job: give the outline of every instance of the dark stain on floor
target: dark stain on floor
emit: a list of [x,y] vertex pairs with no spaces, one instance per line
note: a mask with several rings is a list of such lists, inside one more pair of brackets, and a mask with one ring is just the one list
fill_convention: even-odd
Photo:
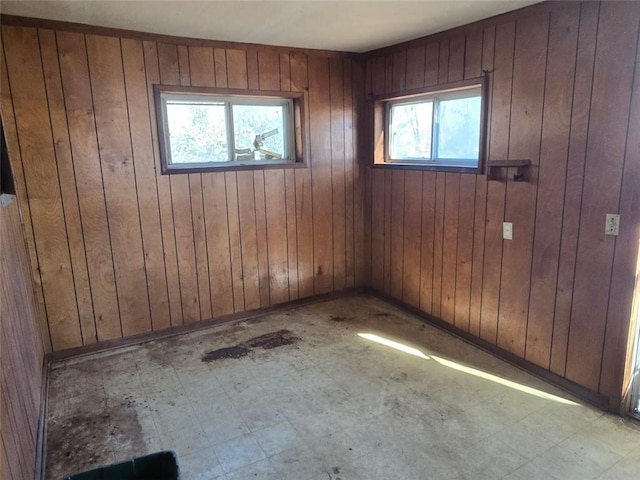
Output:
[[215,350],[207,353],[203,356],[202,360],[206,362],[223,359],[236,359],[249,355],[250,350],[242,346],[237,345],[237,346],[228,347]]
[[291,331],[284,329],[278,331],[269,333],[254,337],[246,341],[231,347],[226,347],[208,352],[202,357],[202,361],[207,362],[224,359],[236,359],[246,356],[254,349],[259,348],[267,350],[294,344],[301,339],[295,336]]
[[101,414],[91,413],[79,414],[68,417],[65,421],[49,421],[47,427],[47,465],[55,465],[65,471],[48,471],[48,478],[57,478],[93,469],[113,463],[115,453],[118,452],[119,461],[124,461],[147,450],[142,430],[136,411],[132,408],[122,408],[121,404],[103,409]]
[[285,329],[255,337],[245,342],[250,348],[262,348],[267,350],[287,345],[293,344],[300,340],[298,337],[294,336],[291,331]]
[[331,317],[330,315],[330,320],[336,322],[343,322],[347,320],[347,318],[343,316],[336,316],[332,315]]
[[385,312],[380,312],[373,314],[378,317],[388,317],[392,316],[392,314]]

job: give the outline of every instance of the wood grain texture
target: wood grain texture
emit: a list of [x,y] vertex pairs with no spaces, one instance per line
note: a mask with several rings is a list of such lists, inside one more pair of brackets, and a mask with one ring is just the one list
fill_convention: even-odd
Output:
[[602,220],[607,212],[617,212],[619,208],[621,185],[624,162],[626,133],[628,125],[635,63],[626,58],[635,59],[640,10],[636,4],[610,4],[606,2],[601,5],[593,79],[593,84],[585,166],[581,213],[568,350],[566,377],[596,391],[600,382],[600,370],[607,317],[608,297],[611,282],[615,237],[604,235]]
[[554,73],[546,78],[545,89],[543,125],[539,166],[537,203],[535,216],[536,222],[546,226],[535,230],[531,274],[531,286],[526,341],[526,358],[534,363],[548,368],[550,363],[553,323],[553,314],[555,303],[549,300],[555,297],[558,268],[562,218],[558,213],[563,206],[573,87],[580,7],[576,4],[574,8],[551,14],[547,66],[547,71]]
[[126,336],[148,331],[151,327],[146,272],[144,263],[136,183],[124,83],[121,48],[119,39],[94,36],[86,36],[90,80],[95,114],[95,121],[107,212],[108,224],[114,263],[117,296],[121,317],[131,318],[128,322],[121,322],[122,335]]
[[596,45],[596,37],[600,4],[594,3],[585,3],[581,7],[576,64],[576,73],[574,78],[572,111],[566,179],[564,191],[563,215],[558,272],[558,284],[555,297],[555,306],[551,356],[551,371],[561,375],[565,374],[572,299],[581,204],[581,196],[583,185],[585,156],[590,109],[591,92],[593,79],[593,69]]
[[147,82],[147,101],[149,108],[149,122],[153,153],[153,164],[148,166],[154,170],[156,186],[158,193],[158,199],[160,215],[160,222],[167,280],[168,298],[171,316],[171,325],[181,325],[183,321],[183,314],[178,264],[172,203],[170,179],[166,176],[158,175],[159,152],[157,126],[155,121],[155,107],[153,95],[153,85],[160,83],[159,59],[158,48],[155,43],[143,42],[145,71]]
[[45,351],[38,319],[41,314],[38,307],[25,234],[18,204],[14,202],[6,207],[0,208],[0,240],[2,247],[0,254],[1,277],[12,281],[1,281],[0,288],[0,397],[0,477],[7,480],[17,480],[37,478],[35,470],[41,401],[43,363]]
[[526,182],[511,182],[507,184],[505,203],[505,220],[514,224],[516,232],[512,240],[504,242],[503,250],[497,345],[519,356],[524,357],[528,301],[530,289],[531,259],[538,178],[538,171],[543,101],[545,94],[545,81],[549,15],[520,19],[516,24],[516,31],[511,98],[517,98],[517,102],[511,102],[511,115],[509,129],[508,159],[528,158],[533,162]]
[[[29,224],[25,228],[40,305],[47,315],[42,328],[54,351],[198,321],[364,284],[364,253],[358,242],[364,242],[364,187],[356,172],[360,159],[357,152],[356,110],[361,107],[358,70],[349,58],[292,50],[264,49],[234,44],[232,48],[168,41],[157,43],[153,40],[26,27],[3,26],[2,117],[12,122],[7,129],[12,157],[16,163],[20,201]],[[311,127],[312,157],[307,168],[288,171],[210,173],[161,176],[153,84],[210,86],[307,92],[312,108],[305,108],[307,124]]]
[[[622,386],[638,243],[637,209],[638,187],[636,162],[628,162],[637,152],[637,120],[632,102],[637,102],[637,48],[640,5],[635,2],[586,2],[549,5],[546,9],[526,11],[500,21],[480,23],[372,54],[365,62],[372,92],[397,91],[409,84],[412,88],[479,76],[482,70],[490,72],[488,158],[492,160],[527,158],[533,161],[525,182],[506,181],[515,171],[503,168],[501,180],[489,181],[482,175],[424,172],[419,183],[407,169],[403,188],[396,180],[398,169],[372,168],[369,187],[371,287],[415,306],[414,279],[406,257],[420,257],[419,308],[459,329],[619,403]],[[618,238],[603,235],[605,213],[622,213],[628,222]],[[421,200],[420,239],[415,243],[406,237],[415,235],[417,210],[406,205]],[[502,240],[502,221],[513,222],[514,240]],[[397,288],[395,279],[402,268],[404,288]],[[400,201],[406,207],[402,215],[396,205]],[[393,281],[385,283],[389,272]]]
[[[588,2],[555,4],[428,38],[360,60],[300,51],[150,40],[27,27],[3,26],[2,114],[7,127],[10,153],[19,175],[17,184],[38,303],[47,313],[43,329],[55,350],[201,320],[366,283],[576,383],[615,399],[619,393],[632,287],[626,266],[635,264],[637,182],[633,183],[636,121],[632,107],[640,10],[638,2]],[[160,176],[152,85],[159,83],[308,92],[307,120],[310,132],[310,159],[307,168],[285,171]],[[480,175],[363,168],[371,125],[365,97],[478,76],[485,69],[490,76],[488,159],[501,160],[524,156],[534,161],[526,182],[488,181]],[[619,212],[630,218],[617,240],[603,235],[604,214]],[[514,222],[514,241],[502,241],[501,223]]]
[[32,276],[34,283],[37,306],[39,314],[38,318],[41,335],[43,339],[46,353],[52,352],[52,345],[48,322],[45,313],[44,294],[35,244],[31,214],[29,209],[26,185],[20,152],[17,130],[6,65],[5,61],[4,48],[0,48],[0,68],[1,78],[0,93],[3,129],[8,150],[11,152],[9,158],[17,197],[22,206],[21,212],[28,248]]
[[127,39],[121,41],[127,103],[135,172],[145,266],[147,278],[152,329],[162,329],[171,326],[171,316],[161,223],[158,189],[155,173],[154,154],[152,144],[151,121],[149,109],[145,71],[143,43],[139,41]]
[[[37,33],[35,30],[12,27],[3,27],[2,34],[17,133],[19,153],[26,182],[27,195],[33,199],[30,208],[34,231],[36,251],[44,254],[38,257],[45,303],[49,321],[53,326],[51,337],[54,348],[65,348],[82,338],[73,280],[73,276],[55,153],[48,110],[48,106]],[[34,116],[31,112],[34,108],[38,111]],[[49,159],[45,162],[41,161],[42,156]]]

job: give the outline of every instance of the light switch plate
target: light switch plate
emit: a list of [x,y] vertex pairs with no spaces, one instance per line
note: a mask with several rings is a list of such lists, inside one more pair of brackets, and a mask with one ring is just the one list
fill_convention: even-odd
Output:
[[503,239],[508,240],[512,240],[513,238],[513,224],[510,222],[503,222]]
[[619,230],[620,214],[606,214],[606,218],[605,233],[607,235],[611,235],[616,236],[619,234]]

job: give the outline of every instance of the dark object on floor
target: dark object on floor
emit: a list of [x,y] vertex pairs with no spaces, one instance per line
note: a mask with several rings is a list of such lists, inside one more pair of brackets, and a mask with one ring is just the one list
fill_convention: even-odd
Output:
[[176,455],[173,451],[164,451],[140,457],[135,457],[128,461],[96,469],[66,477],[62,480],[180,480],[180,474],[178,465]]

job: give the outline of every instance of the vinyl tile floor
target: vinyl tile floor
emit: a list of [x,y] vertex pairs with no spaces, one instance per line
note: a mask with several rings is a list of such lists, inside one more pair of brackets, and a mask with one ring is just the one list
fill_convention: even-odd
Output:
[[545,382],[375,297],[358,295],[301,306],[238,323],[222,325],[125,348],[73,358],[53,365],[48,385],[46,478],[57,480],[71,474],[163,450],[176,451],[183,480],[318,480],[559,479],[640,479],[640,429],[636,422],[604,414]]

